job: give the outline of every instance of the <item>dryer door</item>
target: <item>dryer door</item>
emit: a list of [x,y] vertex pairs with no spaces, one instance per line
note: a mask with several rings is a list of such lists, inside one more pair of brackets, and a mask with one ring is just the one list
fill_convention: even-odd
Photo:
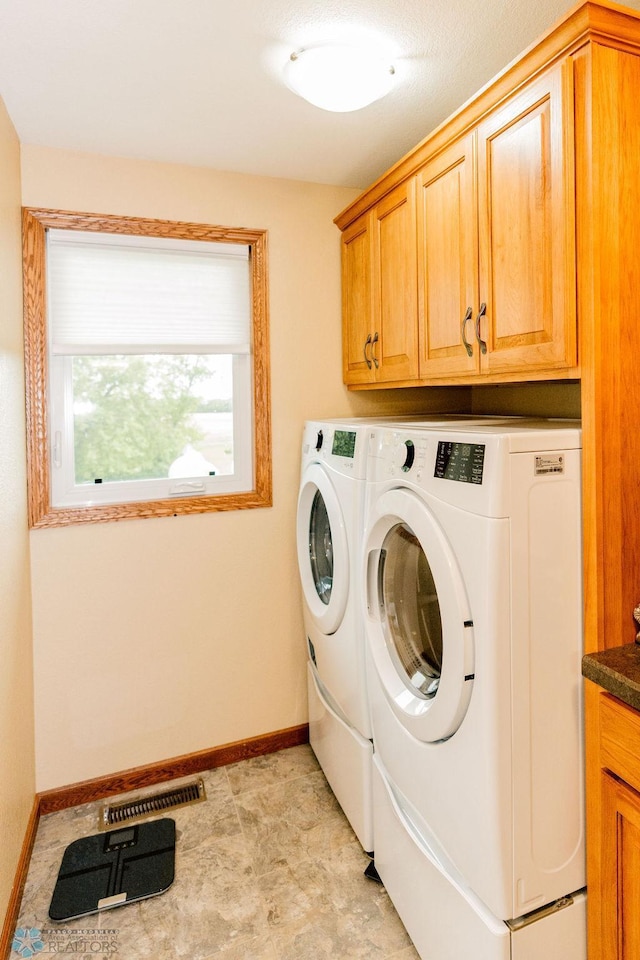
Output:
[[375,505],[366,545],[368,614],[367,635],[373,663],[394,713],[412,735],[425,742],[434,742],[451,737],[461,724],[469,703],[473,684],[474,658],[472,616],[459,566],[443,531],[425,503],[408,489],[392,489],[383,494]]
[[311,615],[318,628],[325,634],[333,634],[339,626],[344,616],[349,591],[349,560],[347,536],[344,519],[336,492],[327,474],[319,464],[311,464],[304,472],[298,501],[297,522],[297,542],[298,562],[304,596]]

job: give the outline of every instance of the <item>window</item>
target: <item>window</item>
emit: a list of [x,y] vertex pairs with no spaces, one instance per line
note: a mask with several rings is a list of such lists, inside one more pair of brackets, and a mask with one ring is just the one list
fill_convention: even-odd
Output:
[[24,214],[25,331],[30,525],[39,526],[264,506],[271,505],[271,477],[266,259],[266,232],[191,224],[25,209]]

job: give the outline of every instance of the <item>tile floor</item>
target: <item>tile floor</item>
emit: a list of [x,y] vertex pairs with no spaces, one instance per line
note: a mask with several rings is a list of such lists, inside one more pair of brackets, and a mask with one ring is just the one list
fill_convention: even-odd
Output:
[[362,875],[368,861],[327,784],[310,748],[304,745],[202,773],[207,795],[206,802],[170,811],[177,827],[176,878],[171,889],[158,897],[66,923],[54,924],[48,918],[48,908],[65,847],[75,839],[97,833],[98,802],[41,817],[17,927],[41,932],[41,942],[11,953],[11,959],[51,953],[113,955],[125,960],[168,960],[182,957],[199,960],[420,960],[382,887]]

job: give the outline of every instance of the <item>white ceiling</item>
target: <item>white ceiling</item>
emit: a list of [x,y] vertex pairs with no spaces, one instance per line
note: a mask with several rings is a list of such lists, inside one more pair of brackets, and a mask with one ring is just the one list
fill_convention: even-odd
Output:
[[[243,0],[0,0],[0,91],[22,142],[82,151],[200,165],[226,170],[363,188],[396,161],[573,6],[571,0]],[[331,37],[348,28],[359,28],[388,40],[393,50],[397,81],[390,96],[356,113],[332,114],[313,107],[293,94],[284,84],[281,70],[293,49]],[[628,5],[640,9],[640,0],[630,0]]]

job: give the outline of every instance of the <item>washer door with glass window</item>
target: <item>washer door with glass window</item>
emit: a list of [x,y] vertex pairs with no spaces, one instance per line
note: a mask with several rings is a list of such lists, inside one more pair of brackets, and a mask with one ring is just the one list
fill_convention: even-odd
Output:
[[385,492],[376,503],[366,543],[368,618],[367,633],[370,652],[387,699],[395,715],[413,736],[425,742],[436,742],[453,736],[464,719],[473,688],[474,654],[472,617],[461,572],[444,532],[425,503],[412,491],[397,488]]
[[304,597],[311,615],[317,627],[325,634],[332,634],[337,630],[345,614],[349,588],[349,555],[346,528],[337,494],[327,474],[319,464],[311,464],[303,474],[298,502],[297,525],[297,543],[298,561]]

